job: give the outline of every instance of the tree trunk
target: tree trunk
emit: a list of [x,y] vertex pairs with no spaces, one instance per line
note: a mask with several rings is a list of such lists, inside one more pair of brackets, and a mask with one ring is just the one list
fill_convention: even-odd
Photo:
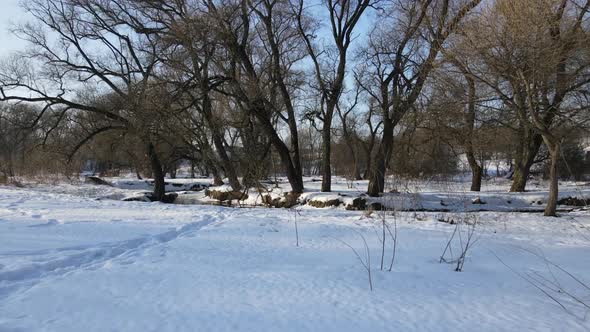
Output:
[[233,190],[237,191],[241,189],[241,186],[238,178],[237,173],[229,157],[223,144],[223,137],[221,133],[218,125],[213,118],[213,115],[211,109],[211,102],[207,95],[203,102],[203,113],[207,122],[212,133],[212,138],[217,154],[221,160],[223,167],[225,175],[228,179],[229,183]]
[[472,179],[471,186],[470,190],[473,191],[477,192],[481,191],[482,173],[482,169],[480,166],[476,166],[476,167],[472,169]]
[[348,149],[353,162],[353,169],[351,174],[354,180],[362,180],[362,179],[358,165],[358,159],[357,154],[354,147],[355,143],[353,138],[347,127],[346,116],[340,115],[342,126],[343,135],[346,141],[346,145]]
[[215,164],[215,163],[208,159],[204,159],[205,167],[207,171],[207,175],[208,177],[210,173],[211,174],[213,175],[213,185],[216,186],[220,186],[224,184],[224,183],[220,174],[219,170]]
[[354,170],[353,168],[353,174],[354,180],[358,181],[363,179],[363,177],[361,175],[360,170],[357,162],[355,157],[355,159],[353,163]]
[[218,168],[213,165],[211,165],[210,169],[213,176],[213,185],[216,186],[220,186],[224,184],[224,183],[220,174]]
[[369,183],[367,193],[369,196],[376,197],[381,193],[383,193],[385,184],[385,174],[390,157],[393,145],[393,123],[386,119],[383,123],[384,126],[382,139],[376,155],[375,155],[373,164],[371,167]]
[[177,166],[176,162],[173,162],[169,167],[170,178],[172,179],[176,179],[177,175]]
[[[473,191],[477,192],[481,191],[481,185],[482,181],[483,171],[482,167],[477,163],[473,156],[471,158],[468,156],[469,163],[472,173],[471,187],[470,190]],[[473,157],[473,161],[469,160]]]
[[550,171],[550,183],[549,194],[546,207],[544,212],[544,216],[557,216],[556,213],[557,204],[558,196],[558,165],[560,153],[560,146],[559,142],[554,144],[550,144],[553,146],[547,146],[551,156]]
[[372,165],[372,159],[374,143],[374,137],[372,137],[370,143],[365,149],[366,168],[365,168],[363,176],[363,179],[368,180],[370,177]]
[[321,192],[331,192],[331,119],[325,119],[324,124],[322,130],[322,168],[322,179]]
[[297,193],[302,193],[304,188],[301,171],[296,168],[291,157],[289,149],[279,136],[272,124],[267,114],[267,111],[263,101],[259,101],[255,105],[253,110],[256,117],[260,123],[265,133],[281,159],[281,163],[286,172],[287,177],[290,184],[292,192]]
[[474,138],[474,134],[476,115],[476,87],[474,78],[469,73],[467,69],[460,63],[458,65],[460,69],[461,69],[468,84],[468,91],[467,110],[464,116],[465,125],[463,130],[466,136],[464,142],[466,156],[470,167],[472,171],[471,191],[479,192],[481,189],[482,176],[483,170],[475,157]]
[[161,201],[164,199],[165,193],[165,176],[163,171],[162,166],[154,146],[150,141],[147,145],[148,155],[150,162],[151,169],[154,182],[154,190],[153,194],[154,200]]
[[543,141],[541,135],[535,133],[524,129],[521,132],[521,136],[518,148],[515,155],[514,172],[510,192],[524,192],[530,171]]

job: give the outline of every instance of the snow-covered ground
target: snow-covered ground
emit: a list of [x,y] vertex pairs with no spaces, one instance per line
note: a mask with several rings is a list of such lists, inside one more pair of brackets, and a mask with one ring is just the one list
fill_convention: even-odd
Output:
[[[590,313],[584,305],[590,303],[590,290],[582,285],[590,283],[590,211],[566,212],[559,218],[546,218],[536,213],[482,212],[469,214],[422,212],[407,212],[385,217],[390,226],[398,225],[398,244],[392,272],[381,271],[380,214],[334,208],[318,209],[305,206],[295,209],[229,208],[207,205],[177,205],[109,200],[127,192],[120,188],[64,184],[26,188],[0,187],[0,331],[474,331],[590,331]],[[477,221],[475,237],[477,241],[467,256],[463,272],[454,272],[454,264],[439,263],[440,257],[456,226],[438,220]],[[369,290],[367,272],[348,244],[365,258],[362,236],[368,242],[374,291]],[[392,240],[387,238],[385,270],[389,267]],[[455,238],[452,251],[455,259],[459,250],[459,240]],[[300,245],[296,246],[295,220]],[[465,237],[468,225],[459,230]],[[536,281],[537,288],[525,279]]]

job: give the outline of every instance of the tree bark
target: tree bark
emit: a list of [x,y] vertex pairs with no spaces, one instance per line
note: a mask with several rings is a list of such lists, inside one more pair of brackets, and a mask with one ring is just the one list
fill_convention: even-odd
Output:
[[219,173],[216,168],[214,168],[213,173],[214,180],[213,181],[213,185],[216,186],[220,186],[224,184],[224,183]]
[[385,120],[383,123],[384,127],[381,141],[376,155],[375,155],[373,164],[371,168],[370,176],[367,194],[372,197],[377,197],[381,193],[383,193],[385,184],[385,175],[393,147],[393,132],[394,126],[393,122],[389,120]]
[[203,102],[203,113],[207,122],[212,133],[212,138],[217,154],[221,160],[223,167],[225,175],[228,179],[228,181],[233,190],[237,191],[241,189],[241,186],[238,178],[237,173],[231,161],[223,144],[223,137],[219,129],[218,125],[213,118],[213,115],[211,109],[211,102],[208,96],[205,94]]
[[223,180],[217,167],[211,163],[209,166],[211,173],[213,176],[213,185],[216,186],[220,186],[224,184]]
[[348,149],[353,162],[352,177],[355,180],[362,180],[362,179],[358,165],[358,159],[357,154],[355,150],[355,141],[352,136],[348,129],[347,124],[347,118],[348,113],[343,116],[339,110],[340,119],[341,119],[343,135]]
[[176,179],[177,175],[177,166],[176,162],[174,162],[170,164],[168,172],[170,174],[170,178],[172,179]]
[[353,179],[359,181],[357,180],[362,180],[363,178],[361,175],[360,170],[358,164],[357,158],[354,154],[354,149],[352,148],[350,148],[352,154],[353,162],[353,169],[352,176],[353,174]]
[[474,140],[476,113],[476,86],[474,78],[470,74],[467,68],[457,61],[456,65],[460,68],[468,84],[468,91],[467,110],[464,115],[464,119],[465,123],[464,130],[466,136],[464,140],[465,151],[468,162],[472,172],[471,191],[479,192],[481,188],[483,169],[477,161],[475,154]]
[[302,193],[304,188],[301,170],[296,168],[294,164],[288,147],[282,140],[276,131],[267,114],[268,113],[263,101],[258,101],[254,103],[252,111],[273,146],[279,155],[282,165],[286,172],[287,177],[290,184],[292,192],[297,193]]
[[481,186],[483,173],[483,169],[477,162],[473,154],[468,152],[467,155],[468,162],[472,172],[472,177],[471,186],[470,190],[473,191],[477,192],[481,191]]
[[321,192],[331,192],[331,119],[324,119],[324,122],[322,130],[322,179]]
[[560,154],[560,146],[559,142],[554,144],[550,144],[553,146],[548,146],[551,158],[550,169],[550,183],[549,194],[546,207],[544,211],[544,216],[557,216],[556,212],[558,196],[558,165]]
[[373,151],[376,139],[376,130],[371,130],[371,135],[368,144],[364,144],[364,142],[361,146],[363,147],[365,153],[366,169],[364,170],[363,179],[367,180],[370,179],[371,170],[373,165]]
[[155,149],[153,143],[149,142],[147,145],[147,150],[153,177],[154,183],[154,189],[153,194],[154,200],[161,201],[164,199],[165,193],[165,177],[160,160]]
[[522,129],[517,152],[515,156],[514,171],[510,192],[524,192],[525,190],[530,170],[536,158],[543,140],[540,134],[535,133],[531,130]]

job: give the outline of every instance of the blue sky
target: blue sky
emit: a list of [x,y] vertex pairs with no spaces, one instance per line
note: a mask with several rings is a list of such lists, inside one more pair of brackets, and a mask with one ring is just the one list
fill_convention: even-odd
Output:
[[12,35],[8,30],[10,27],[11,23],[16,23],[22,21],[24,18],[24,11],[18,6],[19,0],[1,0],[0,11],[0,56],[3,56],[16,49],[22,48],[25,44]]
[[[9,31],[12,24],[26,21],[26,16],[24,10],[19,5],[19,1],[28,1],[26,0],[0,0],[0,57],[6,56],[11,52],[26,47],[26,43],[20,40],[11,33]],[[363,37],[368,31],[368,24],[374,18],[365,16],[359,23],[359,25],[355,31]],[[322,34],[327,31],[322,31],[321,34]]]

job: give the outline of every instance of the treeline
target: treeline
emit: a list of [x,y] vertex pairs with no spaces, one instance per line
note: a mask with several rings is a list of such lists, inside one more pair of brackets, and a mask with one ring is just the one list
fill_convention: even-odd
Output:
[[523,191],[534,163],[545,160],[551,188],[546,214],[554,216],[558,190],[559,169],[567,159],[582,172],[587,165],[580,144],[588,135],[588,90],[590,79],[589,0],[327,0],[317,1],[289,0],[30,0],[22,3],[32,20],[14,27],[14,32],[30,46],[4,59],[0,67],[2,152],[0,170],[8,175],[36,168],[60,171],[80,169],[86,159],[131,168],[139,175],[154,177],[156,198],[164,198],[164,174],[174,175],[180,162],[189,161],[196,172],[213,175],[219,184],[224,178],[234,190],[257,185],[260,180],[278,174],[287,177],[293,193],[303,192],[303,174],[321,174],[323,191],[330,191],[333,171],[355,179],[369,179],[368,195],[376,196],[384,191],[386,175],[392,172],[419,177],[454,173],[458,166],[458,157],[463,155],[472,173],[472,190],[478,191],[490,160],[511,166],[513,191]]

